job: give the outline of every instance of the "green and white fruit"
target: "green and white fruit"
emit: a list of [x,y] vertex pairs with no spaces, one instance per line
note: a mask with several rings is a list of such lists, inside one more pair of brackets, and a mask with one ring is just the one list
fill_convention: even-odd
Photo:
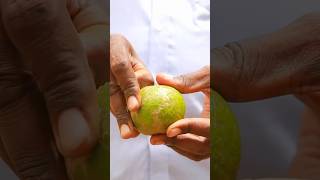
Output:
[[173,123],[180,119],[184,119],[185,109],[186,109],[184,100],[182,94],[178,91],[172,87],[161,85],[157,85],[153,86],[147,86],[141,89],[141,106],[138,112],[132,112],[131,115],[135,126],[140,133],[147,135],[157,134],[162,133],[166,133],[167,128]]
[[213,117],[211,122],[211,143],[212,150],[211,163],[211,179],[216,180],[232,180],[236,179],[237,171],[239,166],[240,158],[240,136],[239,131],[234,114],[233,114],[228,105],[225,101],[220,95],[213,91],[212,90],[211,97],[211,113],[213,113],[211,117]]
[[98,144],[93,151],[89,156],[73,159],[66,159],[66,165],[69,177],[72,180],[87,180],[91,179],[96,180],[104,180],[108,179],[109,163],[109,137],[108,133],[109,125],[109,98],[108,87],[107,82],[105,85],[100,87],[97,92],[98,98],[99,107],[101,118],[101,122],[100,122],[102,129],[100,138]]

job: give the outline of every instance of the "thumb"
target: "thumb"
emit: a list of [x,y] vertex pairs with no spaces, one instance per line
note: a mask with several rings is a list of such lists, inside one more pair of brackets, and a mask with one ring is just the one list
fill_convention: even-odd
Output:
[[192,93],[201,91],[205,89],[210,88],[210,66],[206,66],[195,72],[174,77],[171,76],[166,74],[161,73],[157,75],[156,79],[159,84],[171,86],[175,88],[179,91],[183,93]]
[[[84,51],[77,33],[74,28],[63,1],[25,1],[19,0],[12,3],[9,1],[1,1],[4,25],[12,42],[23,58],[26,64],[30,66],[33,75],[45,99],[57,145],[61,153],[65,156],[78,156],[86,154],[90,152],[97,142],[98,126],[98,107],[96,97],[96,89]],[[28,36],[22,35],[21,31],[25,32]]]

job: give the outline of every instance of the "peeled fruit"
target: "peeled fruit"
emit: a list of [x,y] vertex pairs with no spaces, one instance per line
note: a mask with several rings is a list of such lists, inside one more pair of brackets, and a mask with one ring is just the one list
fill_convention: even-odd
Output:
[[166,133],[167,128],[173,123],[180,119],[184,119],[185,109],[186,109],[184,100],[182,94],[178,91],[175,88],[163,85],[157,85],[153,86],[147,86],[141,89],[140,94],[141,92],[141,106],[138,112],[132,112],[131,115],[135,126],[140,133],[147,135],[151,135],[155,134]]
[[106,84],[102,86],[97,90],[98,100],[101,119],[100,117],[100,126],[102,129],[100,136],[99,142],[89,156],[78,158],[66,159],[66,166],[70,180],[87,180],[91,179],[98,180],[104,180],[108,179],[109,165],[109,137],[108,133],[109,127],[109,100],[108,85]]
[[238,126],[234,115],[225,101],[217,92],[211,91],[211,113],[213,113],[211,117],[213,117],[211,121],[211,145],[212,149],[211,164],[211,179],[216,180],[232,180],[236,179],[238,169],[240,160],[240,136]]

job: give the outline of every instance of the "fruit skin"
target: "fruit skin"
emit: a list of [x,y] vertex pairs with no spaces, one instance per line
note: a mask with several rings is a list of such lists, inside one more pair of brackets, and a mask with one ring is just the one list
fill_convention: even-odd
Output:
[[232,180],[236,179],[240,160],[240,136],[239,129],[235,117],[230,108],[223,98],[217,93],[212,90],[211,93],[211,117],[213,117],[211,122],[211,147],[212,151],[211,162],[211,180]]
[[86,157],[67,159],[65,161],[67,170],[70,180],[87,180],[91,179],[98,180],[105,180],[109,178],[109,136],[108,132],[109,128],[109,102],[108,83],[100,87],[97,91],[98,100],[100,113],[101,117],[100,119],[101,129],[101,133],[98,145],[94,149],[90,155]]
[[184,100],[182,94],[178,91],[172,87],[167,86],[163,85],[156,85],[154,86],[147,86],[141,89],[140,94],[141,92],[141,106],[138,112],[132,112],[131,115],[135,126],[139,132],[146,135],[160,134],[166,133],[167,128],[173,123],[180,119],[184,118],[186,108]]

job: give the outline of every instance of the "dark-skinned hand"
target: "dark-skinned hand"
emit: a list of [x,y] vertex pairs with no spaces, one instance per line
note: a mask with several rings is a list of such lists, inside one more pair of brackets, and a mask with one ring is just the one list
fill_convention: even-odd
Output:
[[57,179],[62,180],[67,179],[65,171],[63,157],[68,158],[76,157],[88,154],[96,144],[99,131],[98,122],[98,110],[96,96],[96,86],[103,84],[107,78],[107,61],[106,52],[108,25],[103,10],[99,10],[95,1],[86,1],[70,0],[66,1],[36,0],[25,1],[21,0],[1,0],[0,40],[0,90],[1,94],[0,103],[0,156],[7,163],[20,179]]
[[230,101],[237,102],[251,101],[289,94],[293,94],[303,102],[306,106],[306,111],[302,123],[297,153],[290,170],[289,176],[306,179],[319,179],[320,157],[320,145],[319,141],[320,137],[320,66],[320,12],[307,14],[279,30],[262,36],[228,44],[221,48],[216,48],[211,50],[212,64],[212,82],[213,88]]
[[200,117],[194,118],[187,118],[179,120],[174,123],[168,127],[166,134],[153,135],[150,140],[151,144],[158,145],[164,144],[170,147],[175,151],[180,154],[192,160],[198,161],[209,158],[211,153],[210,144],[210,66],[206,66],[195,72],[189,74],[181,75],[176,77],[172,77],[165,74],[161,74],[157,75],[157,82],[160,84],[171,86],[175,88],[179,91],[183,93],[189,93],[202,92],[204,95],[204,99],[203,110]]
[[134,49],[130,42],[123,36],[118,34],[112,34],[110,38],[110,105],[111,111],[116,118],[118,123],[121,137],[125,139],[136,137],[138,135],[139,135],[138,131],[134,128],[130,113],[130,111],[137,111],[140,107],[141,104],[140,89],[145,86],[153,84],[153,79],[151,73],[147,70],[142,61],[137,54]]

